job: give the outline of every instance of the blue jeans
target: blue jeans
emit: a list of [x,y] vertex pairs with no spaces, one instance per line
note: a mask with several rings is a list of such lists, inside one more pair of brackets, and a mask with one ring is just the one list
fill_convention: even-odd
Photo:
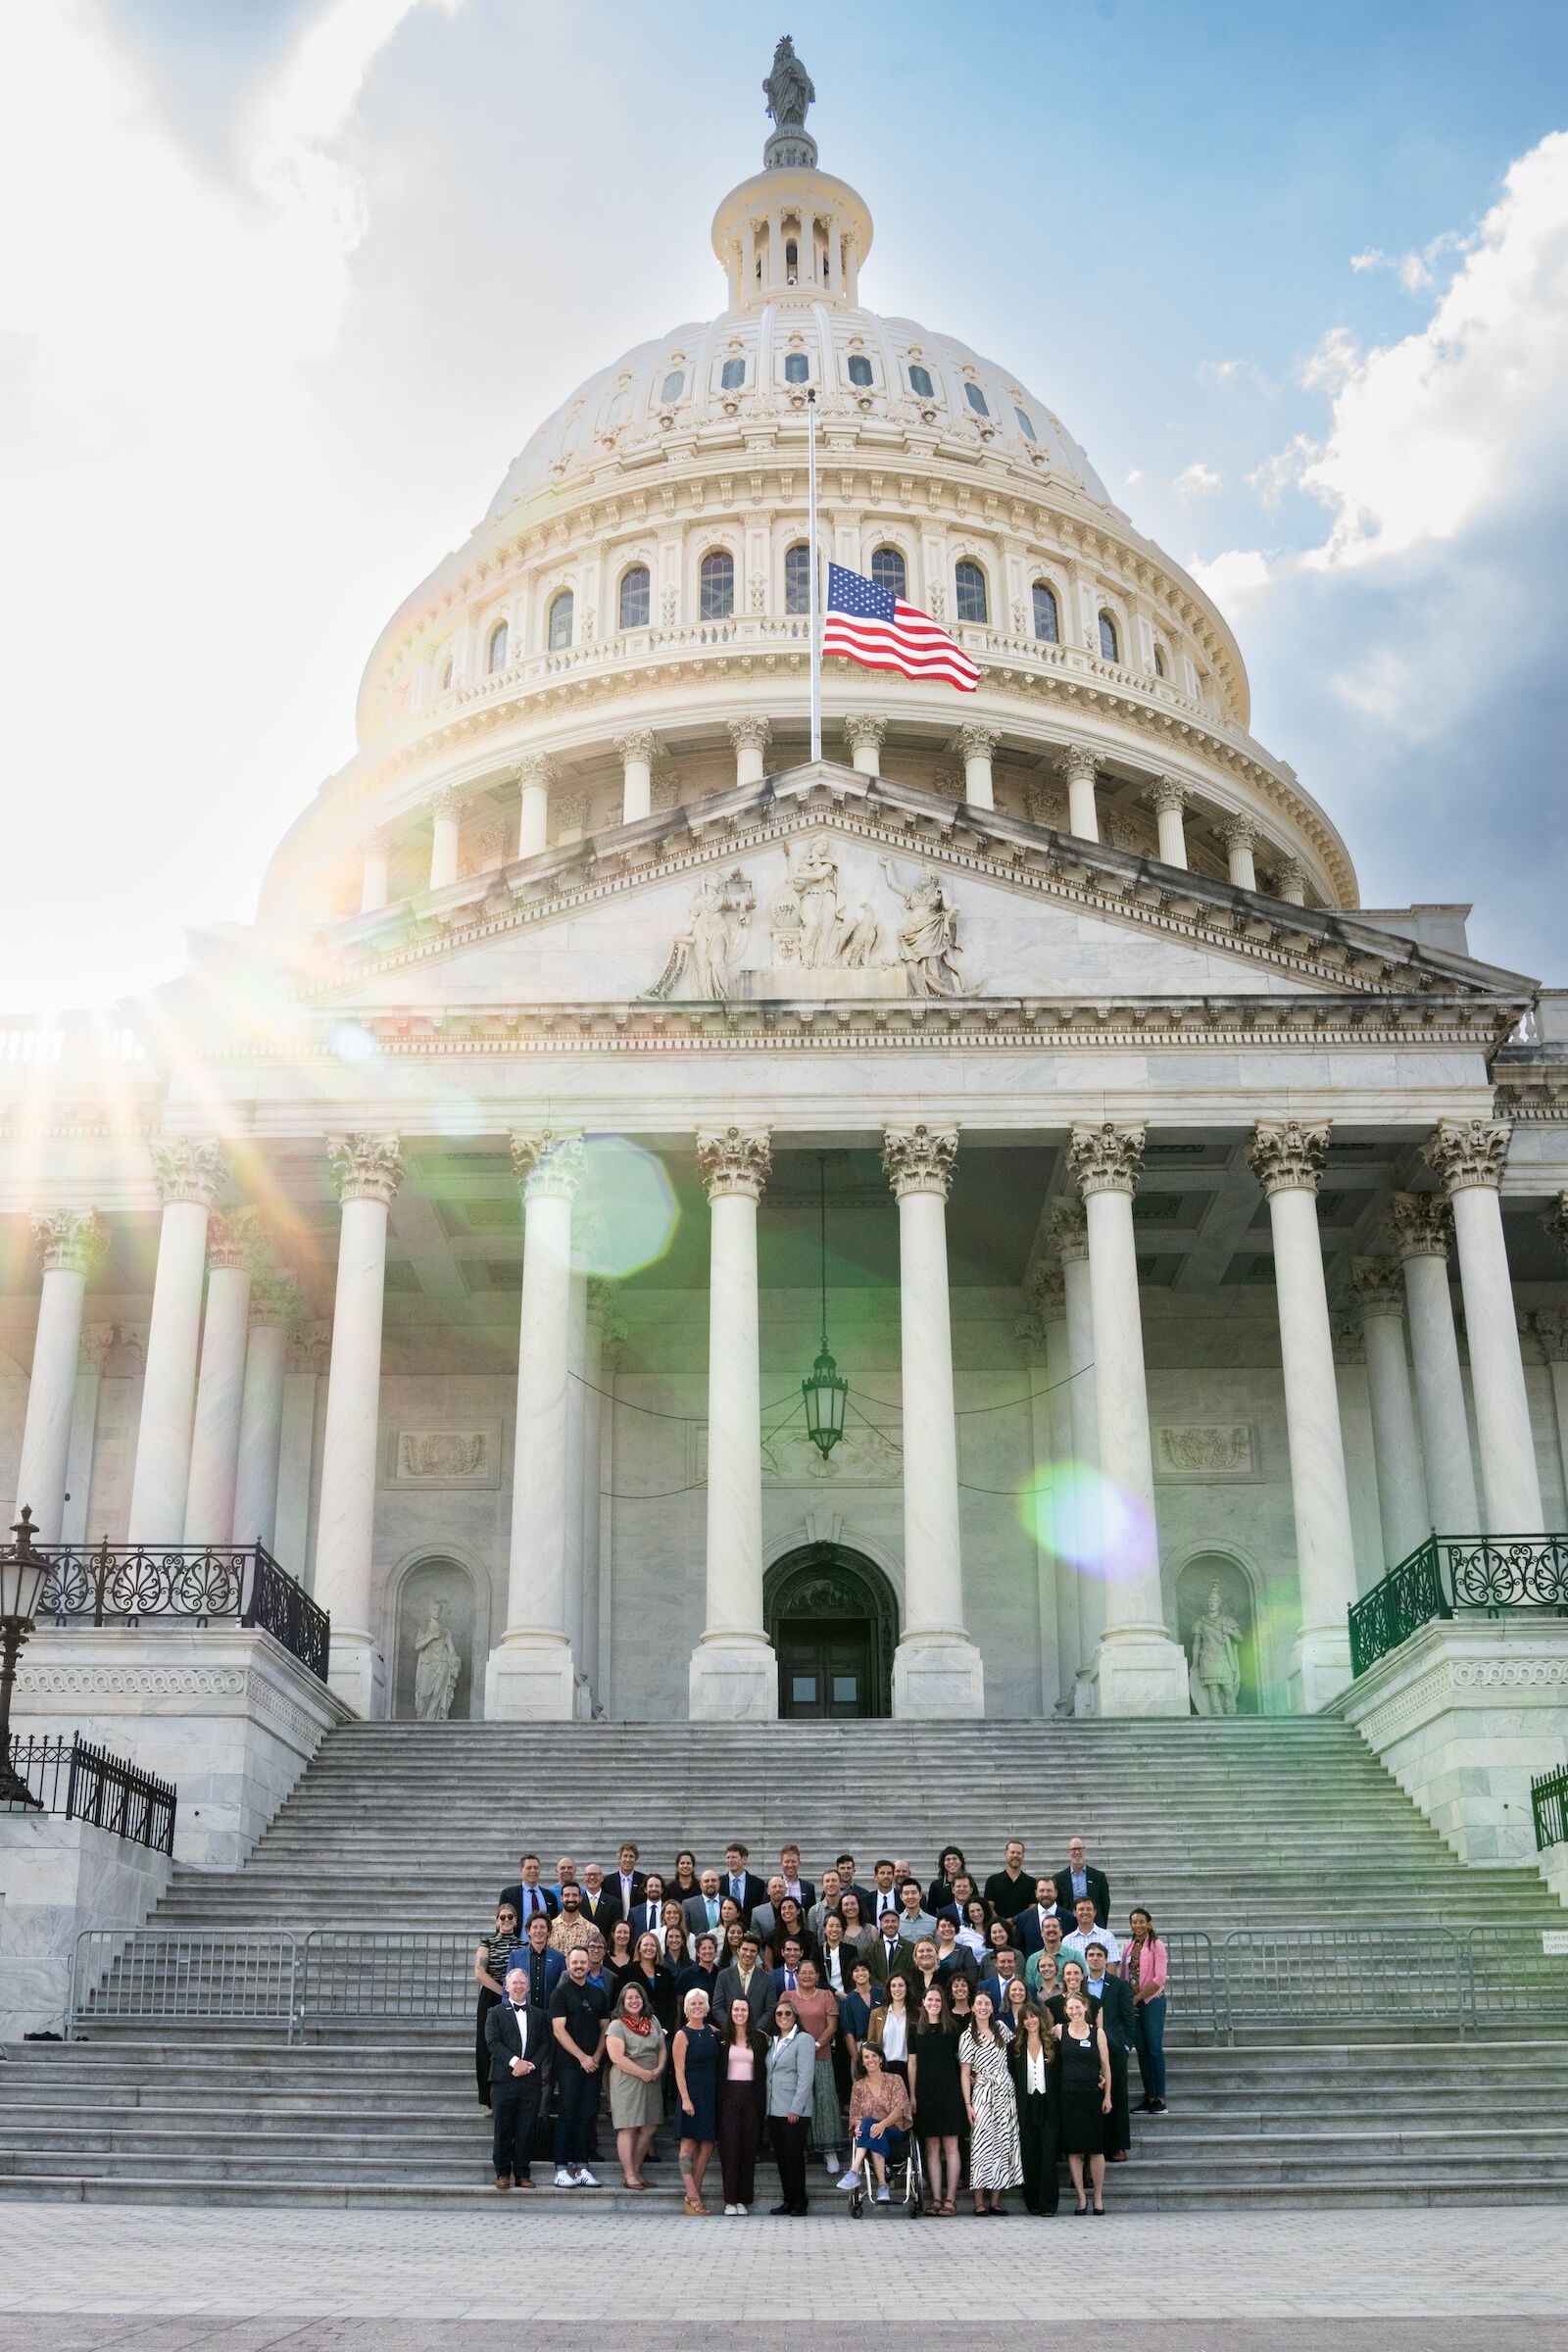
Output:
[[874,2118],[862,2117],[856,2129],[856,2145],[890,2160],[902,2157],[907,2147],[907,2134],[891,2127],[885,2129],[879,2137],[871,2137]]
[[1163,2034],[1167,2002],[1164,1994],[1134,2005],[1134,2038],[1145,2098],[1164,2101],[1166,2079],[1163,2047]]

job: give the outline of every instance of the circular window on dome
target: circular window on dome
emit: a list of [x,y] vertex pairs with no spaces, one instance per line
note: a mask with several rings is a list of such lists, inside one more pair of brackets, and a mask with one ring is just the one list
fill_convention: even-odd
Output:
[[971,411],[979,416],[988,417],[991,414],[982,388],[973,379],[966,379],[964,385],[965,398]]
[[703,558],[700,569],[700,613],[703,620],[727,619],[733,615],[735,575],[733,557],[726,550],[713,550]]
[[807,354],[800,352],[792,352],[786,355],[784,363],[784,380],[790,384],[806,384],[809,375],[809,364]]
[[873,382],[873,372],[870,360],[864,354],[852,354],[848,361],[848,377],[851,385],[859,388],[869,388]]

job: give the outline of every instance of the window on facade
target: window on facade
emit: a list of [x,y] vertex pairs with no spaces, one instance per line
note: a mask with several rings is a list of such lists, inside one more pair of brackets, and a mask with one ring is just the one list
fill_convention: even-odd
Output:
[[700,569],[700,610],[703,620],[723,619],[732,616],[734,610],[734,560],[727,550],[713,550],[703,558]]
[[1107,612],[1102,611],[1099,615],[1099,639],[1102,658],[1113,662],[1119,661],[1119,642],[1115,623]]
[[1036,640],[1054,644],[1059,643],[1059,621],[1057,600],[1052,587],[1046,582],[1036,581],[1032,593],[1034,633]]
[[574,599],[571,590],[562,590],[550,603],[548,614],[548,646],[550,651],[568,650],[572,645]]
[[1156,643],[1153,650],[1153,657],[1154,674],[1163,681],[1167,674],[1165,658],[1162,648]]
[[789,240],[786,245],[785,257],[787,270],[792,271],[798,269],[798,244],[793,240]]
[[627,396],[624,389],[616,392],[611,403],[607,416],[607,428],[612,429],[619,425],[624,420],[627,405]]
[[969,407],[977,416],[986,416],[990,415],[989,408],[984,393],[977,383],[972,380],[966,380],[964,384],[965,397]]
[[621,630],[645,627],[649,624],[651,610],[651,581],[649,568],[641,564],[629,567],[621,577],[618,599],[618,624]]
[[860,388],[870,387],[873,381],[873,370],[869,359],[862,354],[853,354],[848,360],[848,377],[852,385]]
[[684,374],[682,370],[672,370],[664,377],[661,392],[661,402],[666,405],[678,401],[681,396],[684,385]]
[[956,618],[961,622],[986,623],[988,616],[986,581],[981,567],[971,561],[960,561],[955,568]]
[[784,559],[785,610],[787,614],[807,614],[810,609],[810,556],[808,544],[800,543],[787,548]]
[[491,633],[488,648],[488,671],[495,675],[505,667],[508,654],[509,630],[507,622],[503,619]]
[[1027,441],[1034,444],[1037,440],[1037,435],[1030,416],[1019,407],[1015,405],[1014,414],[1019,429]]
[[720,389],[733,390],[741,388],[745,382],[746,363],[744,358],[729,358],[721,365]]
[[903,553],[896,547],[885,545],[876,549],[872,555],[870,572],[875,585],[901,599],[906,597],[906,564]]
[[808,380],[809,365],[807,355],[800,352],[792,352],[786,356],[784,366],[784,377],[786,382],[792,384],[803,384]]
[[444,663],[441,674],[441,690],[445,692],[451,690],[454,680],[454,662],[452,658],[448,657]]
[[921,365],[910,364],[908,368],[908,378],[911,391],[920,399],[934,399],[934,383],[929,370]]

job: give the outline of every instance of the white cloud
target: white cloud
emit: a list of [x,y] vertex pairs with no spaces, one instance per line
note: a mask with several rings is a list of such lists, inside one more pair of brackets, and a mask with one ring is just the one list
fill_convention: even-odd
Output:
[[1413,294],[1431,287],[1436,281],[1438,267],[1449,256],[1469,251],[1474,240],[1460,232],[1446,231],[1432,239],[1425,248],[1400,255],[1392,255],[1377,248],[1369,248],[1351,257],[1350,269],[1357,273],[1387,270],[1396,274],[1405,290]]
[[1124,477],[1124,487],[1130,490],[1141,487],[1147,478],[1142,468],[1132,467]]
[[1242,607],[1261,589],[1268,585],[1273,575],[1269,559],[1257,550],[1230,550],[1208,561],[1191,558],[1186,568],[1227,616],[1233,618]]
[[1178,497],[1185,501],[1214,492],[1223,487],[1221,475],[1201,461],[1194,461],[1176,477],[1172,485]]
[[1243,385],[1258,393],[1272,394],[1277,388],[1253,361],[1242,358],[1230,358],[1216,362],[1204,362],[1199,368],[1199,380],[1204,383],[1225,386]]

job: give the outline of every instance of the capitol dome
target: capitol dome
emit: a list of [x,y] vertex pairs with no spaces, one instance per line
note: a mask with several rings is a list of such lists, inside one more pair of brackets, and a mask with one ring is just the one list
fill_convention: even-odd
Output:
[[278,850],[263,890],[264,920],[319,926],[357,952],[397,914],[541,856],[800,763],[808,750],[808,410],[817,416],[822,551],[926,611],[962,643],[982,672],[974,697],[832,661],[823,665],[824,754],[857,768],[1325,909],[1356,906],[1355,876],[1340,836],[1289,768],[1250,738],[1247,669],[1230,627],[1200,586],[1116,507],[1081,445],[1030,385],[957,337],[863,307],[859,285],[874,234],[869,207],[852,186],[818,168],[814,141],[795,124],[768,138],[763,167],[718,204],[710,236],[728,295],[721,313],[639,343],[588,378],[528,436],[472,533],[403,602],[374,646],[358,696],[358,754],[320,792]]

